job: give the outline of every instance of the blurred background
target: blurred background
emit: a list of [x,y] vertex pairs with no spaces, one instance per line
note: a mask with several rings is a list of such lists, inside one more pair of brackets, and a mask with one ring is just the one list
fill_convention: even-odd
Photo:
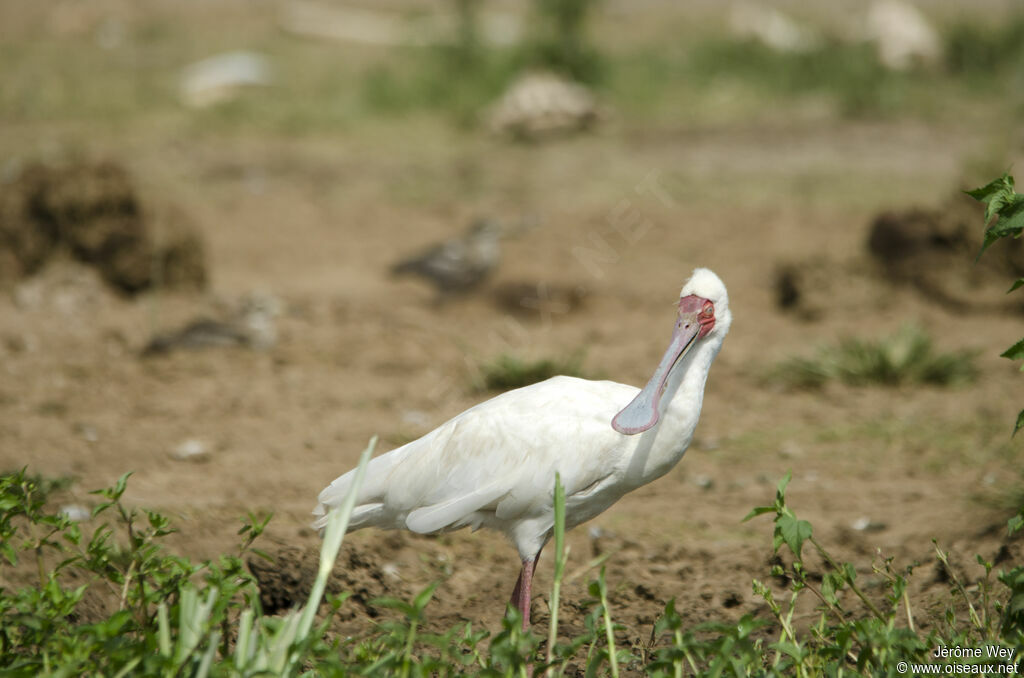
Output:
[[[448,1],[235,0],[171,2],[5,0],[0,15],[0,465],[75,480],[60,495],[68,507],[89,506],[88,492],[134,470],[125,498],[175,515],[180,549],[205,558],[233,545],[239,516],[250,510],[274,511],[266,550],[303,554],[317,544],[307,516],[321,487],[351,466],[371,434],[395,448],[490,395],[561,372],[642,385],[664,347],[679,287],[696,265],[713,268],[728,286],[736,322],[711,375],[695,448],[676,470],[573,534],[575,559],[611,549],[617,621],[639,630],[674,595],[692,622],[758,610],[748,584],[767,556],[767,526],[738,522],[752,506],[770,500],[776,480],[791,469],[790,502],[843,550],[928,559],[933,536],[970,554],[1009,548],[997,529],[1024,498],[1018,441],[1009,436],[1020,402],[1020,375],[999,353],[1019,338],[1022,303],[1004,292],[1024,268],[1017,241],[997,244],[975,264],[984,226],[981,206],[961,193],[997,177],[1024,157],[1024,14],[1013,0],[885,2]],[[378,592],[400,595],[442,575],[436,614],[483,620],[519,565],[499,538],[459,534],[436,540],[359,533],[347,548],[363,549]]]

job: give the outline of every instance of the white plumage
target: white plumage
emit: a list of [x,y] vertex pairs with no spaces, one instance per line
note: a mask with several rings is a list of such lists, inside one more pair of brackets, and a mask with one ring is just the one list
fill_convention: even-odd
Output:
[[[697,269],[682,289],[672,341],[654,375],[643,390],[610,381],[592,381],[562,376],[502,394],[469,409],[418,439],[370,461],[350,522],[349,531],[365,527],[400,528],[426,534],[463,528],[489,528],[505,533],[518,549],[523,566],[512,600],[523,613],[524,626],[528,624],[531,579],[541,550],[553,532],[553,481],[557,471],[566,490],[566,528],[571,528],[601,513],[625,494],[665,474],[678,462],[691,442],[699,418],[707,373],[732,322],[726,290],[720,279],[708,269]],[[319,496],[317,528],[326,525],[326,511],[343,503],[354,477],[351,471],[332,482]]]

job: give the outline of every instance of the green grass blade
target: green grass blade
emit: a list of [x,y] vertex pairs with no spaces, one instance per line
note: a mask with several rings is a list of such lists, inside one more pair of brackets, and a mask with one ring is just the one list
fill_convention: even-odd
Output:
[[130,661],[115,674],[114,674],[113,678],[123,678],[126,676],[131,675],[136,666],[142,661],[142,657],[136,657]]
[[158,626],[158,643],[161,656],[168,658],[171,656],[171,641],[167,607],[165,603],[160,603],[157,608]]
[[608,604],[606,580],[604,567],[602,567],[599,577],[598,582],[599,597],[602,608],[602,613],[607,645],[607,649],[611,676],[614,678],[618,678],[618,666],[617,655],[612,623]]
[[198,641],[198,632],[197,627],[194,623],[197,615],[197,603],[198,593],[190,586],[186,586],[181,592],[179,604],[179,628],[173,663],[176,667],[181,666],[188,654]]
[[195,671],[194,678],[207,678],[210,672],[220,639],[220,632],[212,632],[209,636],[209,643],[201,658],[199,667]]
[[[296,642],[301,643],[306,639],[312,626],[316,612],[323,597],[327,582],[332,570],[344,538],[354,506],[367,466],[379,439],[374,435],[360,457],[350,492],[341,506],[330,512],[321,550],[318,573],[308,600],[300,616],[296,630]],[[299,658],[296,653],[292,653],[286,669],[289,674]]]
[[241,671],[248,662],[250,658],[250,651],[252,641],[254,612],[251,608],[247,607],[241,614],[239,620],[239,627],[235,650],[235,658],[234,665],[237,670]]
[[285,676],[292,675],[292,669],[299,658],[294,646],[297,641],[300,622],[300,613],[293,611],[285,617],[281,626],[269,644],[270,648],[270,654],[268,660],[268,669],[276,675]]
[[549,678],[554,675],[554,669],[552,665],[554,654],[554,649],[557,639],[560,587],[564,572],[567,556],[564,544],[565,522],[565,490],[560,479],[560,474],[556,473],[554,492],[554,513],[555,523],[554,527],[555,561],[550,608],[549,632],[546,658],[549,665],[546,674]]

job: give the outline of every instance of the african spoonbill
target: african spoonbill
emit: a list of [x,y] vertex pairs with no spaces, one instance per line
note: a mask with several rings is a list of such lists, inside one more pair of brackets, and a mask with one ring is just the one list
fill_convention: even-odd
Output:
[[[700,415],[706,378],[731,323],[727,291],[720,278],[708,269],[696,269],[681,291],[669,347],[643,390],[625,384],[560,376],[496,396],[461,413],[424,436],[370,461],[348,526],[349,531],[371,526],[430,534],[465,528],[490,528],[506,535],[517,548],[523,565],[512,594],[512,603],[521,611],[524,629],[529,623],[532,578],[543,546],[551,537],[554,523],[553,490],[555,473],[559,473],[566,492],[566,530],[598,515],[627,493],[663,476],[679,461],[691,442]],[[353,471],[339,477],[320,493],[315,528],[326,526],[327,512],[344,501],[353,479]]]

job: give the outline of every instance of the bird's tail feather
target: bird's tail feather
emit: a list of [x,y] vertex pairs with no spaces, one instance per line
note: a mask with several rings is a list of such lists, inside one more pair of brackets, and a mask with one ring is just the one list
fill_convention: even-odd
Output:
[[[378,518],[383,515],[383,505],[382,501],[386,488],[386,478],[396,459],[395,455],[389,454],[372,459],[368,464],[363,482],[358,491],[354,508],[349,523],[349,531],[373,525]],[[354,470],[339,477],[321,492],[318,498],[318,506],[312,511],[317,518],[313,525],[314,529],[321,529],[326,525],[327,515],[331,509],[341,505],[349,494],[355,475]]]
[[[375,524],[374,523],[375,519],[383,513],[383,503],[371,503],[354,507],[348,523],[348,531],[352,531]],[[328,521],[329,513],[333,508],[319,503],[312,513],[318,518],[312,523],[312,527],[317,530],[323,530],[326,526]]]

